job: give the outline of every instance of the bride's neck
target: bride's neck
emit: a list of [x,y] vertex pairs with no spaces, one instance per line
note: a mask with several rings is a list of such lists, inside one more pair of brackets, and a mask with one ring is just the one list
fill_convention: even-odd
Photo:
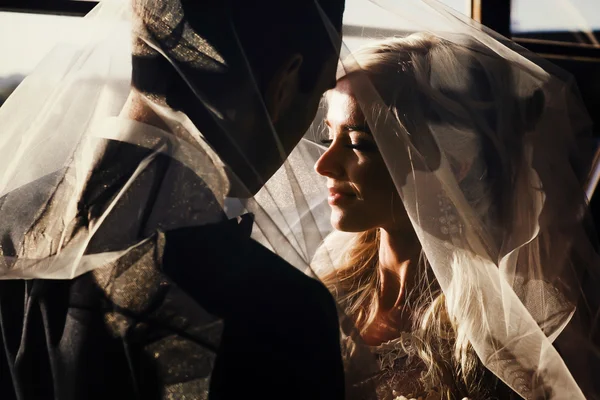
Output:
[[391,308],[400,307],[407,294],[412,288],[414,284],[421,250],[420,244],[413,229],[404,231],[396,230],[389,230],[381,228],[380,233],[379,261],[382,284],[382,306],[385,308]]
[[397,338],[401,332],[412,329],[412,311],[405,307],[408,293],[412,290],[416,281],[421,246],[414,232],[405,232],[380,229],[379,260],[379,266],[378,271],[381,283],[379,296],[378,313],[374,321],[363,334],[363,340],[369,345],[378,345],[389,340]]

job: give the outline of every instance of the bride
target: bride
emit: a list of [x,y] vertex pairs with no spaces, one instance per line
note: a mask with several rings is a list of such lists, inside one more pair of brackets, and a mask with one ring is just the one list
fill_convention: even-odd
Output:
[[[321,141],[327,148],[315,165],[315,170],[327,179],[332,224],[336,231],[327,237],[312,262],[318,277],[328,286],[355,327],[357,335],[349,334],[345,342],[348,394],[359,399],[375,387],[378,399],[464,399],[549,398],[548,393],[558,394],[556,383],[528,367],[514,374],[497,367],[493,374],[481,360],[485,344],[499,339],[489,321],[497,318],[507,331],[523,329],[493,306],[482,293],[494,291],[494,287],[486,288],[484,274],[490,261],[502,267],[513,262],[512,288],[547,337],[559,334],[570,311],[566,296],[554,295],[561,283],[542,271],[551,254],[567,254],[565,246],[554,250],[546,244],[556,241],[552,221],[543,219],[552,203],[551,193],[540,194],[546,177],[528,152],[544,110],[545,94],[540,85],[523,80],[504,59],[449,42],[431,34],[417,33],[404,38],[387,39],[361,48],[347,60],[346,73],[327,97],[327,138]],[[373,355],[378,363],[377,372],[367,372],[361,360],[365,353]],[[440,281],[444,270],[438,266],[447,261],[453,278]],[[403,127],[412,143],[405,147],[397,140]],[[540,310],[535,304],[537,299],[547,298],[546,309]],[[506,305],[511,295],[499,294]],[[402,128],[392,127],[395,120]],[[512,342],[508,333],[505,344]],[[528,92],[521,90],[529,83]]]

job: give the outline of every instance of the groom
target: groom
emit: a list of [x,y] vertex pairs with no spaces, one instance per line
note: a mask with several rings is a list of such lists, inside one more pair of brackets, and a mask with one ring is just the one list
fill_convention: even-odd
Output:
[[[177,160],[159,154],[126,190],[123,184],[147,157],[147,151],[128,142],[107,140],[75,205],[82,225],[72,227],[73,236],[85,230],[88,219],[99,218],[118,192],[126,192],[91,240],[86,255],[133,248],[117,261],[71,280],[1,281],[0,288],[0,392],[3,399],[231,399],[244,397],[266,399],[344,399],[344,383],[335,303],[325,288],[249,238],[253,219],[227,220],[207,185]],[[228,168],[230,198],[252,197],[282,164],[310,124],[323,92],[333,87],[340,43],[331,38],[340,37],[344,0],[220,0],[134,0],[133,88],[122,113],[134,137],[156,128],[175,134],[169,123],[160,113],[159,108],[185,114]],[[52,237],[60,196],[54,196],[36,223],[21,238],[17,224],[0,227],[4,256],[26,255],[38,237]],[[23,201],[0,202],[5,211],[14,206],[16,216],[29,212],[21,210],[32,192],[52,186],[37,182],[23,190]],[[187,208],[177,204],[193,201],[203,218],[189,228],[171,229],[176,220],[190,219]],[[234,116],[225,124],[219,121],[209,104]],[[148,230],[165,234],[143,236]],[[66,181],[57,185],[56,193],[62,191]],[[199,45],[190,54],[190,43]]]

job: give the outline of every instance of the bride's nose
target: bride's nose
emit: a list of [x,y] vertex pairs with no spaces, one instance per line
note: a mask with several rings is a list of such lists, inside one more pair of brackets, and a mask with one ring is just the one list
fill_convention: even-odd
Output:
[[330,178],[338,179],[342,178],[344,174],[344,170],[342,160],[342,156],[339,152],[335,143],[332,143],[330,147],[322,154],[315,164],[314,168],[317,173],[323,176]]

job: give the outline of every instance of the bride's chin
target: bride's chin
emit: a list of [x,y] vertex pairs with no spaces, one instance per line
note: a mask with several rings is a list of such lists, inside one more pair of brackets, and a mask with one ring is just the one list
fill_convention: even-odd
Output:
[[333,211],[331,217],[330,221],[332,226],[335,230],[344,232],[344,223],[343,218],[340,218],[335,215],[335,211]]
[[362,227],[359,221],[358,221],[350,215],[348,213],[340,212],[340,210],[332,210],[331,218],[330,221],[333,228],[338,231],[345,232],[353,233],[360,232],[367,230]]

